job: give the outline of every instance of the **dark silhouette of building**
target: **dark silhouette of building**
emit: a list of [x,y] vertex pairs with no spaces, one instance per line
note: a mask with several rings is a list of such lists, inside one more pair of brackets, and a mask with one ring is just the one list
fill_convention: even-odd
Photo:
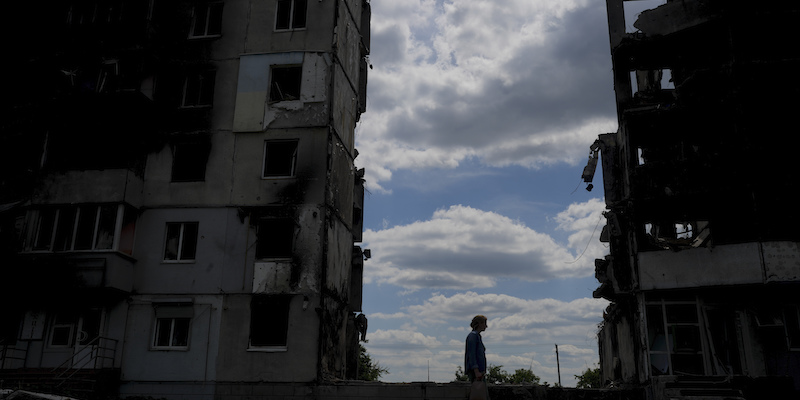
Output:
[[114,394],[173,398],[224,399],[243,385],[298,384],[352,378],[359,350],[355,314],[361,311],[362,253],[361,247],[364,171],[355,165],[354,128],[365,108],[370,22],[370,4],[363,0],[77,0],[53,2],[15,2],[6,6],[5,105],[0,130],[0,320],[0,379],[9,387],[37,382],[112,382],[104,391]]
[[800,49],[796,25],[800,18],[799,3],[784,1],[769,2],[700,0],[672,0],[639,14],[634,24],[635,32],[626,32],[625,0],[607,0],[610,40],[619,126],[617,133],[602,134],[592,147],[594,163],[600,154],[608,220],[601,239],[610,244],[610,255],[596,261],[596,275],[600,285],[594,296],[610,300],[599,335],[602,378],[619,386],[643,386],[651,399],[701,398],[706,399],[796,399],[800,383],[800,239],[795,153],[800,143],[795,115],[800,103]]

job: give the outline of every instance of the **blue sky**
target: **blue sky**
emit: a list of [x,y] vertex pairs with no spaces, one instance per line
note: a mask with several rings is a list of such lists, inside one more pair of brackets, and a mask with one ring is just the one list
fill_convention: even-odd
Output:
[[[574,386],[574,376],[598,362],[596,334],[607,301],[591,298],[598,285],[594,277],[594,260],[609,252],[598,239],[603,223],[602,175],[598,167],[594,191],[588,192],[580,179],[591,145],[599,134],[617,131],[605,2],[594,0],[507,0],[501,3],[489,0],[373,0],[372,4],[372,34],[367,109],[356,130],[357,167],[366,168],[365,229],[362,247],[372,250],[372,258],[365,262],[363,311],[369,317],[368,352],[390,372],[381,378],[385,382],[452,381],[456,367],[463,363],[463,348],[472,315],[483,314],[490,319],[484,336],[489,362],[510,371],[529,367],[546,382],[558,382],[555,348],[558,344],[562,384]],[[663,0],[632,2],[637,9],[625,9],[630,22],[637,12],[661,4]]]

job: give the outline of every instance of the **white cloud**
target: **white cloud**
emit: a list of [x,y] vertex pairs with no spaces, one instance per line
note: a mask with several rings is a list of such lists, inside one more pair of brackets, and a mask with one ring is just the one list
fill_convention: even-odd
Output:
[[364,247],[371,248],[372,256],[365,271],[365,284],[391,284],[410,290],[425,288],[457,289],[488,288],[495,286],[498,279],[509,278],[532,281],[589,276],[593,273],[593,260],[605,254],[605,250],[597,240],[600,227],[600,213],[605,206],[601,200],[594,199],[584,203],[574,204],[556,217],[560,229],[573,233],[567,246],[558,243],[548,235],[535,231],[519,222],[494,212],[484,211],[460,205],[438,210],[429,219],[376,231],[369,229],[364,232]]
[[453,168],[470,158],[493,166],[519,165],[532,168],[559,163],[576,163],[583,157],[585,148],[598,134],[616,130],[616,125],[604,4],[587,0],[509,0],[501,6],[490,0],[452,1],[397,1],[373,2],[371,61],[375,68],[370,71],[368,87],[368,110],[358,128],[359,165],[367,168],[367,181],[371,190],[383,191],[393,172],[402,169]]
[[426,374],[430,373],[431,381],[452,381],[457,367],[463,363],[464,340],[469,330],[468,324],[474,314],[483,313],[489,318],[489,328],[483,333],[489,364],[502,365],[507,372],[529,367],[545,381],[557,382],[557,374],[554,345],[558,344],[562,375],[566,385],[573,381],[572,376],[583,371],[587,365],[593,365],[598,358],[595,334],[603,310],[608,304],[606,300],[585,298],[568,301],[549,299],[529,300],[501,294],[478,294],[471,291],[446,296],[439,294],[430,297],[422,303],[404,307],[408,321],[402,329],[380,330],[370,334],[370,341],[366,345],[369,352],[383,367],[389,368],[390,373],[381,379],[388,381],[418,381],[427,379]]

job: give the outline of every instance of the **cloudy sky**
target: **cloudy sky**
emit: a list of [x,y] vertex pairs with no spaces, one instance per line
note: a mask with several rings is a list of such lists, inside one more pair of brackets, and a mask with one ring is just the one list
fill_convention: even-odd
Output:
[[[490,322],[484,336],[489,362],[509,371],[529,367],[546,382],[558,382],[555,344],[558,348],[563,385],[574,386],[574,376],[598,362],[596,334],[607,301],[591,298],[598,284],[594,278],[594,260],[609,252],[598,239],[603,223],[602,175],[598,168],[593,192],[580,179],[591,145],[599,134],[616,131],[617,125],[611,71],[605,1],[592,0],[372,0],[372,33],[367,110],[357,128],[358,167],[366,168],[365,231],[362,247],[371,249],[372,258],[365,262],[363,311],[369,317],[368,352],[390,372],[381,379],[388,382],[452,381],[457,366],[463,363],[464,342],[472,315],[485,314]],[[664,2],[654,0],[634,2],[638,10],[626,9],[631,31],[634,13]]]

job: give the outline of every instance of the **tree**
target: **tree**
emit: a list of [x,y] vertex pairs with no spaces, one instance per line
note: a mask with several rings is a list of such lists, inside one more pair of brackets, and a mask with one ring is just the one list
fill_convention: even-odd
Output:
[[540,378],[536,375],[529,369],[516,369],[514,374],[510,375],[510,379],[509,383],[516,384],[540,384]]
[[359,380],[370,381],[377,381],[382,375],[390,373],[388,369],[380,366],[380,365],[377,361],[373,361],[363,345],[359,344],[359,354],[358,377]]
[[574,375],[577,380],[576,388],[602,388],[601,376],[599,367],[592,369],[587,367],[587,369],[580,375]]
[[[525,384],[529,383],[536,384],[540,384],[540,378],[533,373],[530,369],[517,369],[512,375],[502,369],[502,365],[496,365],[490,364],[488,367],[485,379],[488,384]],[[469,381],[468,375],[463,371],[461,366],[458,366],[455,373],[456,381]]]

